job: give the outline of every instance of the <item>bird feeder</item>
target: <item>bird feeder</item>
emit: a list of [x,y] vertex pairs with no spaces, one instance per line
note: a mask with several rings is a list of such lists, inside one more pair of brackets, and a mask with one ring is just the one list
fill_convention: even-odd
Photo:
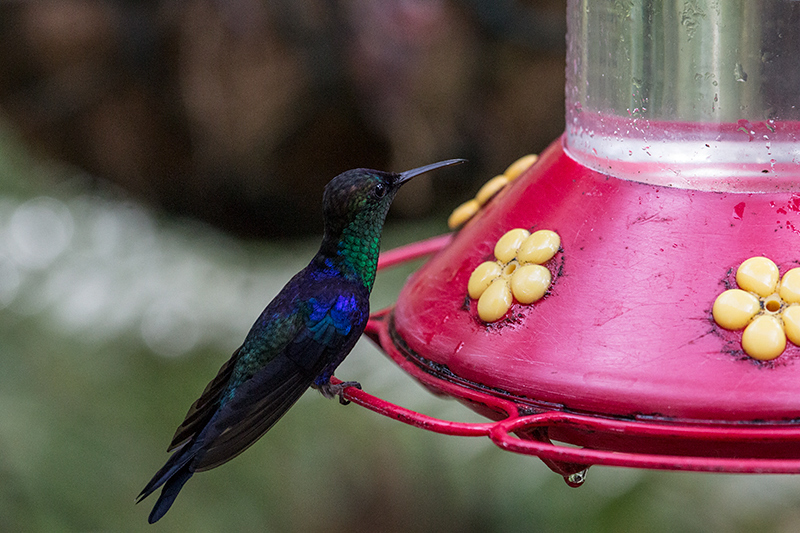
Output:
[[596,464],[661,469],[750,473],[800,473],[800,62],[800,3],[786,0],[716,2],[569,0],[565,133],[538,157],[524,158],[491,181],[451,216],[454,233],[383,254],[381,267],[436,252],[407,282],[394,306],[372,316],[367,332],[400,367],[435,392],[457,398],[490,420],[480,424],[441,421],[415,413],[350,388],[346,398],[386,415],[432,431],[462,436],[486,436],[505,450],[538,456],[573,485],[581,484],[586,467]]

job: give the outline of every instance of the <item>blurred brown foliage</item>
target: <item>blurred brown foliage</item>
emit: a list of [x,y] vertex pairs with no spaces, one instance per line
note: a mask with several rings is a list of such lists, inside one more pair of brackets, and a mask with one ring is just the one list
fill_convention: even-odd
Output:
[[563,113],[565,1],[465,0],[234,0],[143,1],[41,0],[0,4],[0,112],[40,151],[119,185],[134,196],[173,213],[193,216],[242,235],[263,236],[317,230],[320,226],[319,200],[324,183],[341,171],[358,166],[398,171],[444,158],[469,157],[470,169],[444,172],[414,181],[397,201],[397,212],[418,216],[436,207],[452,207],[471,193],[476,185],[463,176],[486,180],[522,154],[541,150],[563,131]]

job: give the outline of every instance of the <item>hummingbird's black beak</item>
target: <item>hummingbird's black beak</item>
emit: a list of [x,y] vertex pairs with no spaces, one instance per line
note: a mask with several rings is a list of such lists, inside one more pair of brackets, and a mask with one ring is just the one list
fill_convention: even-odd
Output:
[[397,177],[394,183],[395,186],[399,186],[412,178],[424,173],[440,168],[460,164],[467,161],[464,159],[448,159],[450,160],[441,161],[416,168],[397,174]]

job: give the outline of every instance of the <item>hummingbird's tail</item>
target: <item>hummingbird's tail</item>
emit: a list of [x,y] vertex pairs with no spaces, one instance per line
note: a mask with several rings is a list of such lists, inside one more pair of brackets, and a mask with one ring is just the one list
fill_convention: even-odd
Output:
[[162,518],[170,508],[183,486],[194,473],[187,464],[167,480],[161,493],[148,518],[148,522],[152,524]]
[[157,501],[148,518],[149,523],[153,524],[166,514],[183,486],[195,472],[194,463],[197,447],[193,441],[178,450],[170,457],[165,465],[156,473],[137,498],[137,504],[163,485],[164,487]]

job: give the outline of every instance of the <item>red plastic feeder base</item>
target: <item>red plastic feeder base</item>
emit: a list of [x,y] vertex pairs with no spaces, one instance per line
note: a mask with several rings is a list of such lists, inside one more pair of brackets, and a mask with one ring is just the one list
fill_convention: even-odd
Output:
[[[724,193],[659,187],[615,178],[589,170],[568,157],[556,141],[529,170],[503,190],[457,233],[385,253],[382,266],[438,251],[405,285],[394,308],[373,315],[367,332],[400,367],[433,390],[456,398],[496,422],[469,424],[440,421],[394,406],[351,388],[345,393],[350,400],[402,421],[437,432],[469,436],[485,435],[504,449],[538,456],[561,475],[569,476],[594,464],[664,469],[750,473],[799,473],[800,465],[800,348],[791,342],[771,361],[754,360],[742,347],[742,331],[720,328],[711,313],[715,300],[725,290],[736,287],[735,271],[746,259],[760,255],[771,259],[782,274],[800,264],[800,194],[792,192],[756,193]],[[513,228],[558,232],[562,246],[547,265],[553,279],[544,297],[527,305],[514,299],[506,315],[491,323],[481,319],[466,287],[476,266],[493,259],[497,240]],[[791,302],[763,305],[757,313],[783,324],[780,314]],[[579,484],[580,475],[568,478]]]

